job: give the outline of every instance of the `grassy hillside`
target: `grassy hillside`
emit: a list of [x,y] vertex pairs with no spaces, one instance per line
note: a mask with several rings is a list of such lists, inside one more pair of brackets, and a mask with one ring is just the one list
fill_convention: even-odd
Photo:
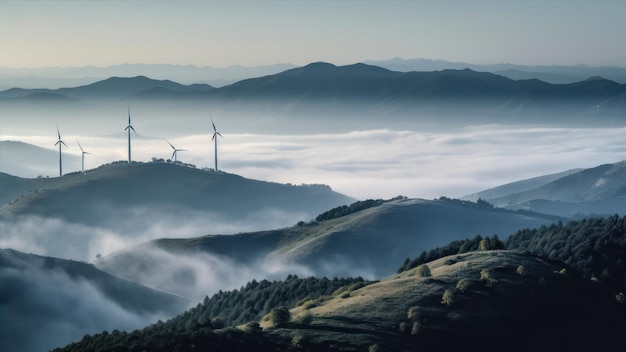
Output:
[[[330,277],[361,276],[371,279],[383,277],[395,272],[401,260],[423,250],[443,245],[453,240],[482,235],[489,236],[497,234],[504,238],[522,228],[533,228],[553,223],[557,218],[522,212],[515,212],[494,208],[487,204],[442,198],[438,200],[402,199],[387,202],[342,216],[318,222],[300,223],[295,226],[275,230],[231,235],[215,235],[185,239],[161,239],[121,250],[98,260],[93,263],[103,270],[152,287],[159,287],[186,295],[181,289],[187,289],[189,285],[180,287],[181,258],[198,260],[184,267],[191,283],[198,281],[203,273],[198,267],[216,265],[216,261],[247,273],[252,270],[259,275],[287,274],[289,270]],[[209,259],[207,254],[220,259]]]
[[[66,175],[61,178],[39,179],[35,182],[29,179],[11,179],[18,189],[31,190],[0,208],[0,217],[28,214],[59,218],[68,221],[90,225],[112,225],[118,223],[106,215],[128,217],[133,209],[141,208],[156,212],[174,213],[188,211],[210,212],[227,220],[240,219],[264,209],[281,210],[310,217],[332,207],[353,202],[352,198],[334,192],[326,185],[308,185],[296,186],[253,180],[232,174],[205,171],[166,163],[136,163],[128,164],[119,162],[95,169],[84,175],[76,173]],[[0,194],[13,195],[10,190],[1,190]]]
[[[228,351],[250,348],[263,351],[290,350],[364,351],[473,350],[552,351],[556,350],[583,351],[593,348],[603,350],[620,341],[622,331],[626,325],[624,305],[602,286],[581,277],[576,270],[560,263],[513,251],[480,251],[445,257],[428,263],[428,273],[421,268],[415,268],[362,287],[339,289],[332,294],[296,304],[286,314],[284,308],[277,307],[257,324],[253,322],[233,328],[194,324],[205,303],[170,321],[153,325],[131,332],[104,333],[89,337],[55,351],[79,351],[88,347],[106,351],[130,351],[146,349],[154,351],[184,351],[190,348],[217,348]],[[226,304],[224,314],[230,310]]]

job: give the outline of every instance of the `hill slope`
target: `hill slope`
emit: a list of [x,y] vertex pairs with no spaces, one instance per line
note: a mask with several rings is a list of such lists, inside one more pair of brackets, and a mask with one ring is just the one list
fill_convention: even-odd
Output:
[[122,328],[137,328],[157,318],[169,318],[189,306],[189,301],[174,295],[144,287],[100,271],[93,266],[80,262],[27,254],[8,249],[0,249],[0,331],[0,350],[38,351],[46,350],[82,337],[85,333],[95,333],[103,329]]
[[[123,214],[131,208],[142,206],[165,210],[190,209],[218,214],[230,220],[243,218],[262,209],[281,209],[313,215],[332,207],[352,202],[353,199],[334,192],[326,185],[297,186],[247,179],[237,175],[220,172],[211,172],[165,163],[115,163],[97,169],[85,175],[78,173],[68,174],[61,178],[42,179],[38,181],[39,187],[7,207],[2,208],[3,216],[25,214],[43,215],[62,218],[69,221],[93,224],[103,218],[102,212],[108,210]],[[32,183],[27,178],[24,183]]]
[[[253,180],[232,174],[206,171],[165,163],[116,163],[101,167],[86,174],[74,173],[57,178],[20,179],[2,175],[14,185],[11,189],[0,188],[0,200],[15,196],[14,190],[30,190],[0,207],[1,230],[0,243],[24,243],[24,233],[31,237],[31,244],[47,252],[38,253],[57,257],[90,260],[98,253],[105,254],[124,245],[161,237],[187,237],[219,232],[226,233],[257,230],[291,225],[301,220],[307,221],[320,212],[339,205],[352,203],[353,199],[333,191],[326,185],[290,185]],[[15,248],[32,251],[31,247]]]
[[580,218],[586,215],[601,215],[626,214],[626,162],[622,161],[617,163],[600,165],[592,168],[566,171],[566,172],[502,186],[498,188],[477,193],[477,195],[497,206],[513,209],[525,209],[555,215]]
[[[336,276],[359,276],[374,278],[385,276],[396,271],[399,258],[406,258],[416,252],[442,245],[452,240],[480,235],[499,235],[504,238],[521,228],[532,228],[555,222],[557,218],[527,213],[518,213],[467,202],[443,199],[433,201],[406,199],[393,201],[344,216],[316,223],[302,223],[296,226],[275,230],[224,236],[215,235],[186,239],[161,239],[119,251],[96,261],[95,265],[103,270],[150,286],[163,288],[189,297],[203,276],[214,267],[225,267],[227,274],[234,270],[241,273],[241,279],[245,279],[245,275],[252,275],[249,279],[281,276],[291,272],[299,275]],[[181,263],[177,258],[197,259],[188,264]],[[187,272],[185,283],[181,283],[180,271]],[[230,284],[234,283],[221,279]]]
[[[263,351],[297,350],[358,351],[378,350],[393,351],[445,350],[526,351],[530,349],[537,351],[607,349],[620,341],[622,328],[626,327],[625,308],[602,286],[581,278],[574,270],[563,271],[563,264],[512,251],[484,251],[467,253],[443,258],[428,263],[429,274],[420,274],[419,268],[387,277],[379,282],[345,288],[297,305],[290,310],[291,321],[278,319],[276,314],[271,314],[258,325],[251,323],[236,329],[221,329],[213,323],[208,301],[168,322],[155,324],[131,333],[98,334],[54,351],[78,351],[88,346],[96,346],[103,351],[142,349],[169,351],[184,346],[232,351],[248,348]],[[252,296],[264,284],[253,284],[241,289],[241,295]],[[227,314],[231,306],[222,305],[223,313]],[[283,284],[292,286],[290,278]],[[259,296],[259,303],[268,302]]]

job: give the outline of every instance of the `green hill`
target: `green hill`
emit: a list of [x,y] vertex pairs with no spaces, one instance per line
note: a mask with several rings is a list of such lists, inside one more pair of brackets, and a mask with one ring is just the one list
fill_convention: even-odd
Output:
[[[199,313],[206,310],[207,301],[167,322],[162,322],[131,332],[101,333],[54,351],[79,351],[89,347],[104,351],[131,351],[144,349],[155,351],[184,351],[191,347],[227,351],[254,349],[260,351],[297,350],[354,351],[419,351],[423,350],[548,351],[560,350],[581,351],[609,349],[621,340],[621,332],[626,326],[626,309],[621,299],[601,284],[586,279],[575,269],[562,263],[515,251],[479,251],[448,256],[428,263],[428,271],[420,267],[390,276],[378,282],[336,290],[332,295],[321,296],[292,306],[288,313],[278,306],[257,324],[253,322],[233,328],[226,328],[207,319],[200,326]],[[245,287],[247,295],[254,295],[258,283]],[[228,314],[232,305],[224,304],[222,314]],[[268,301],[259,296],[258,304]]]
[[[155,210],[172,211],[190,209],[218,214],[226,219],[235,219],[242,218],[261,209],[274,208],[313,215],[332,207],[353,202],[352,198],[334,192],[326,185],[306,185],[298,186],[253,180],[232,174],[220,172],[212,172],[165,163],[131,163],[118,162],[101,167],[83,175],[79,173],[68,174],[61,178],[42,179],[37,181],[37,187],[0,210],[0,215],[5,216],[25,214],[50,216],[90,225],[97,224],[105,218],[102,213],[113,212],[123,215],[132,207],[147,207]],[[25,179],[23,182],[31,187],[32,181]]]
[[[229,272],[232,267],[244,274],[255,274],[257,279],[292,274],[334,277],[359,276],[371,279],[383,277],[395,272],[399,261],[423,250],[443,245],[451,241],[479,235],[489,236],[497,234],[504,238],[522,228],[533,228],[556,222],[558,218],[523,212],[515,212],[494,208],[487,204],[442,198],[438,200],[402,199],[382,202],[378,205],[319,222],[300,223],[295,226],[273,230],[231,235],[214,235],[184,239],[160,239],[124,249],[103,257],[93,263],[100,269],[152,287],[157,287],[189,297],[192,289],[208,271],[214,272],[213,268],[222,267]],[[181,271],[186,273],[185,280],[181,281]],[[187,264],[178,258],[184,258],[191,263]]]

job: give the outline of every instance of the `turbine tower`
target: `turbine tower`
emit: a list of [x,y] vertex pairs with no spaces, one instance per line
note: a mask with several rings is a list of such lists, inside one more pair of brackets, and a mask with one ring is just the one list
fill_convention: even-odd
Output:
[[138,135],[132,125],[131,124],[130,109],[128,106],[128,125],[124,130],[126,131],[127,129],[128,133],[128,162],[130,165],[131,161],[131,130],[137,135]]
[[58,125],[57,127],[58,140],[55,144],[55,146],[58,145],[59,147],[59,177],[62,177],[62,154],[61,150],[63,144],[64,145],[68,148],[69,148],[61,138],[60,131],[59,133]]
[[211,122],[214,130],[214,135],[213,133],[212,140],[214,141],[215,147],[215,169],[216,173],[218,171],[217,152],[217,136],[223,137],[216,129],[216,127],[212,119],[211,118]]
[[91,156],[91,153],[84,151],[82,147],[78,141],[77,139],[77,144],[78,144],[80,149],[82,153],[81,160],[82,168],[82,172],[83,176],[85,174],[84,163],[84,158],[85,154],[90,154]]
[[170,142],[166,140],[167,143],[172,147],[173,151],[173,153],[171,158],[175,163],[177,160],[177,152],[182,151],[188,151],[183,149],[178,149],[173,146]]

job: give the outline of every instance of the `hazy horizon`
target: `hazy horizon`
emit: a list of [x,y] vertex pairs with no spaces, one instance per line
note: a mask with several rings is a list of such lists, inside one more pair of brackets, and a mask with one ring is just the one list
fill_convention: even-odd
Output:
[[478,64],[566,65],[619,66],[626,62],[626,50],[620,45],[626,25],[620,16],[626,11],[626,3],[618,1],[487,1],[373,1],[184,1],[175,3],[164,1],[141,2],[77,1],[0,1],[0,20],[3,24],[0,67],[21,68],[103,66],[140,63],[153,64],[175,64],[219,67],[268,65],[282,63],[304,65],[311,62],[324,61],[342,65],[369,60],[383,60],[396,57],[437,59]]

